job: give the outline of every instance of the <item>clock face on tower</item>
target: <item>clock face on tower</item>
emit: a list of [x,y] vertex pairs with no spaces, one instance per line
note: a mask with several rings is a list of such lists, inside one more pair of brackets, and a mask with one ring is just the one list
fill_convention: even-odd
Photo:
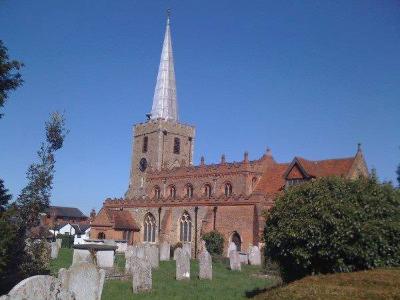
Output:
[[139,170],[143,172],[146,170],[147,166],[147,160],[144,158],[142,158],[139,163]]

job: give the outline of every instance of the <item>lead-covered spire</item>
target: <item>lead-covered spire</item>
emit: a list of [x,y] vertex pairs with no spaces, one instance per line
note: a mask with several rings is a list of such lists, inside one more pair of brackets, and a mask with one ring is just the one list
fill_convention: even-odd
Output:
[[176,86],[173,55],[170,28],[170,20],[168,15],[166,28],[161,57],[153,100],[152,109],[150,119],[156,119],[160,118],[170,120],[178,121]]

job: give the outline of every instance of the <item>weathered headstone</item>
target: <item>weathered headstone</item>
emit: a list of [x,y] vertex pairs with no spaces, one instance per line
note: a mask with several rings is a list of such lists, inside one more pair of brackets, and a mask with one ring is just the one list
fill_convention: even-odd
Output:
[[199,254],[199,278],[202,279],[212,279],[212,258],[208,251],[206,249],[202,249],[204,250]]
[[190,279],[190,257],[187,252],[180,248],[175,249],[176,259],[176,279],[179,280]]
[[51,259],[56,259],[58,257],[59,247],[57,242],[51,242]]
[[248,253],[249,259],[249,263],[252,265],[261,265],[261,254],[259,248],[256,246],[250,246],[249,249],[249,255]]
[[243,252],[238,252],[239,256],[240,263],[244,264],[248,264],[248,257],[247,253]]
[[63,247],[62,246],[62,239],[56,239],[56,241],[58,245],[59,248]]
[[89,250],[78,249],[74,249],[73,252],[73,259],[72,264],[78,263],[81,262],[88,262],[93,263],[93,259],[89,251]]
[[190,258],[191,258],[191,243],[185,242],[184,244],[183,242],[182,249],[188,253]]
[[177,254],[177,252],[178,254],[177,249],[183,249],[180,247],[176,247],[178,248],[175,248],[173,255],[173,260],[176,260]]
[[149,260],[145,258],[146,259],[139,258],[136,256],[132,256],[129,260],[129,264],[130,264],[129,268],[132,274],[132,281],[133,293],[138,293],[146,291],[150,291],[152,287],[152,267]]
[[97,251],[96,256],[97,266],[101,268],[113,268],[114,264],[114,251],[112,250],[107,250],[105,251]]
[[227,254],[228,258],[230,254],[230,251],[234,250],[237,251],[237,247],[235,243],[231,242],[230,243],[228,247]]
[[159,250],[157,245],[146,244],[144,247],[144,256],[149,260],[152,267],[153,268],[158,268],[159,266]]
[[229,254],[230,264],[230,269],[232,270],[236,270],[240,271],[241,269],[241,265],[238,251],[234,250],[231,250]]
[[166,261],[170,260],[170,244],[166,241],[165,241],[161,243],[160,248],[160,261]]
[[61,289],[61,281],[57,278],[47,275],[37,275],[25,279],[12,288],[12,289],[8,294],[9,299],[18,299],[41,300],[51,300],[56,299]]
[[81,262],[72,265],[68,270],[63,268],[59,270],[59,278],[61,282],[62,288],[74,293],[76,300],[85,300],[87,299],[100,300],[104,283],[105,277],[105,270],[99,269],[93,264],[85,262]]

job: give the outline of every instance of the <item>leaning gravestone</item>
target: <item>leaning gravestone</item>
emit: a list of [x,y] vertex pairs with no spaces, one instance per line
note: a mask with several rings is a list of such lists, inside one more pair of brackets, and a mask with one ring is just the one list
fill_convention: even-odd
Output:
[[248,258],[249,256],[249,261],[250,265],[261,265],[261,254],[259,248],[256,246],[250,246],[249,249]]
[[61,290],[61,281],[57,278],[47,275],[37,275],[28,278],[24,280],[19,283],[9,292],[7,296],[2,297],[0,298],[7,299],[14,299],[45,300],[52,300],[57,299],[58,294]]
[[229,254],[230,264],[231,271],[232,270],[236,270],[240,271],[241,270],[241,266],[240,259],[238,251],[234,250],[231,250]]
[[170,244],[166,241],[165,241],[161,243],[160,248],[160,261],[166,261],[170,260]]
[[56,259],[58,257],[59,247],[57,242],[51,242],[51,259]]
[[190,258],[191,258],[191,243],[185,242],[187,243],[183,243],[182,248],[183,250],[187,252]]
[[85,262],[81,262],[72,265],[68,270],[63,268],[59,270],[59,276],[58,276],[61,281],[62,287],[67,290],[74,293],[75,297],[75,300],[100,300],[101,298],[102,291],[105,278],[105,270],[99,269],[93,264]]
[[190,279],[190,258],[187,252],[180,248],[175,249],[176,259],[176,279],[179,280]]
[[202,249],[204,250],[199,254],[199,278],[202,279],[212,279],[212,260],[211,256],[207,250],[206,249]]
[[129,269],[132,274],[132,281],[133,293],[139,293],[141,292],[150,291],[152,287],[152,267],[149,260],[140,258],[136,256],[132,256],[129,260],[129,265],[130,263]]

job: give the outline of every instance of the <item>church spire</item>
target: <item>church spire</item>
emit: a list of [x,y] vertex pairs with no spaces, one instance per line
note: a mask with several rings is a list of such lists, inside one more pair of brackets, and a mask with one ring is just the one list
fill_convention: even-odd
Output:
[[168,12],[167,23],[166,28],[160,62],[157,79],[153,100],[153,102],[150,119],[156,119],[161,118],[176,121],[178,121],[177,103],[176,90],[176,86],[173,57],[171,36],[170,29],[170,25],[169,10]]

